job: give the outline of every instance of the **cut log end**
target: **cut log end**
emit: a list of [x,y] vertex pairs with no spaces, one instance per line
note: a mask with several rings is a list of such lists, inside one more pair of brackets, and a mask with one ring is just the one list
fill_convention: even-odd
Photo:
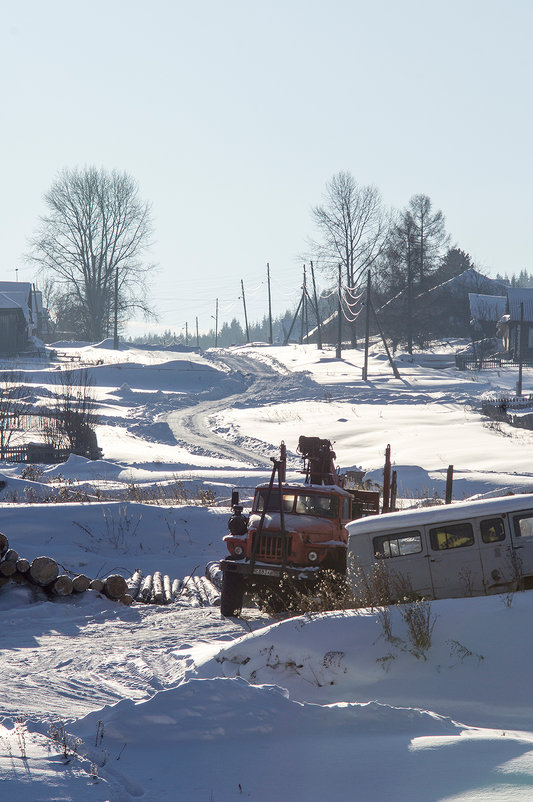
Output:
[[56,561],[48,557],[42,556],[43,557],[38,557],[33,560],[30,567],[30,576],[35,583],[41,586],[46,586],[51,584],[58,578],[59,570]]
[[104,580],[104,593],[111,599],[117,600],[128,593],[128,586],[124,577],[120,575],[111,575]]
[[81,574],[72,579],[73,587],[73,591],[77,593],[82,593],[89,589],[91,585],[91,580],[87,575]]
[[59,575],[52,585],[51,589],[54,594],[60,596],[66,596],[72,594],[73,587],[73,583],[71,578],[67,575]]

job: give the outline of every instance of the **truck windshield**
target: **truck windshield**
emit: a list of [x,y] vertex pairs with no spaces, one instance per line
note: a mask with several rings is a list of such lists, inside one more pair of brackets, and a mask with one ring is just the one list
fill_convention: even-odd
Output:
[[[259,512],[263,512],[266,503],[266,511],[271,512],[280,512],[280,495],[279,490],[273,488],[267,503],[268,489],[262,489],[257,492],[254,507],[254,511]],[[295,495],[294,493],[283,493],[283,509],[285,513],[291,513],[293,510]]]
[[331,495],[321,494],[302,494],[297,496],[295,512],[298,514],[303,514],[329,518],[337,518],[339,509],[339,501],[337,497]]

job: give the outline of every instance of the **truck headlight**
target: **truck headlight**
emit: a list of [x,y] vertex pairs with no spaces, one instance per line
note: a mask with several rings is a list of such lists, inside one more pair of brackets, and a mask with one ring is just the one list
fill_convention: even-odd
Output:
[[244,550],[242,546],[238,545],[237,544],[234,548],[234,551],[235,555],[240,556],[244,553]]
[[312,562],[316,561],[318,559],[318,555],[316,551],[310,551],[308,554],[308,559]]

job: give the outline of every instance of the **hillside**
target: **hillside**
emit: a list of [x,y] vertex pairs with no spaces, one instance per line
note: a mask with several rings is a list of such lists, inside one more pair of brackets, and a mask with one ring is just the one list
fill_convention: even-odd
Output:
[[[533,612],[533,593],[433,602],[427,608],[433,628],[431,648],[415,656],[399,609],[391,610],[392,641],[387,639],[380,610],[343,611],[274,621],[249,608],[240,619],[222,619],[216,607],[119,605],[94,592],[53,601],[34,595],[28,587],[9,584],[0,589],[0,625],[2,630],[0,764],[5,797],[13,800],[186,801],[359,800],[527,800],[533,795],[533,731],[527,666],[533,656],[526,629]],[[455,465],[454,499],[481,493],[533,492],[532,432],[486,422],[479,411],[485,394],[513,391],[517,377],[512,369],[459,374],[453,365],[454,342],[414,356],[397,355],[398,380],[378,347],[371,350],[368,382],[361,379],[363,351],[346,351],[342,361],[308,346],[222,348],[199,354],[126,347],[116,352],[105,342],[96,347],[62,343],[61,350],[86,364],[94,384],[100,420],[97,431],[104,458],[92,462],[76,456],[27,481],[20,465],[2,464],[1,527],[13,548],[29,559],[47,553],[70,571],[97,575],[162,570],[176,576],[202,572],[207,562],[221,558],[232,487],[249,500],[257,482],[266,479],[282,439],[288,446],[290,475],[296,479],[300,463],[295,450],[300,433],[331,438],[341,467],[362,466],[370,479],[380,482],[385,446],[390,443],[404,505],[443,493],[447,466]],[[16,366],[36,408],[48,406],[57,365],[27,361]],[[533,370],[524,370],[524,393],[533,392]]]

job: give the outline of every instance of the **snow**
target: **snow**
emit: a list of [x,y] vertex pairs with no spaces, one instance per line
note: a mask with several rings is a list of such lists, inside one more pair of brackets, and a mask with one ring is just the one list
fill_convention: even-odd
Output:
[[[51,602],[28,587],[9,584],[0,589],[1,662],[0,767],[3,798],[25,802],[56,800],[127,802],[134,800],[256,800],[415,801],[531,800],[533,793],[533,704],[530,691],[532,592],[430,602],[425,609],[432,625],[431,647],[421,653],[413,647],[401,608],[340,611],[274,620],[249,607],[240,619],[223,619],[216,607],[119,605],[93,591]],[[298,481],[297,441],[301,434],[330,438],[343,468],[361,467],[374,482],[381,481],[385,447],[390,442],[403,506],[444,492],[447,466],[454,464],[454,498],[533,491],[530,431],[487,421],[481,415],[482,397],[513,392],[518,373],[513,367],[461,374],[454,367],[453,353],[464,344],[444,341],[425,353],[395,355],[398,380],[377,344],[371,348],[368,381],[362,382],[363,350],[346,351],[341,360],[309,346],[257,346],[205,352],[124,347],[115,352],[108,340],[96,345],[60,343],[54,347],[77,361],[23,361],[15,365],[36,407],[48,407],[60,368],[87,369],[94,382],[100,418],[98,438],[104,457],[93,462],[72,455],[62,466],[48,466],[32,481],[22,478],[22,465],[1,465],[0,527],[19,554],[31,560],[42,553],[55,558],[65,570],[90,576],[160,570],[177,577],[202,572],[207,562],[222,557],[231,491],[236,486],[247,503],[256,484],[267,480],[281,439],[288,445],[289,481]],[[533,391],[533,370],[525,368],[523,394]]]

